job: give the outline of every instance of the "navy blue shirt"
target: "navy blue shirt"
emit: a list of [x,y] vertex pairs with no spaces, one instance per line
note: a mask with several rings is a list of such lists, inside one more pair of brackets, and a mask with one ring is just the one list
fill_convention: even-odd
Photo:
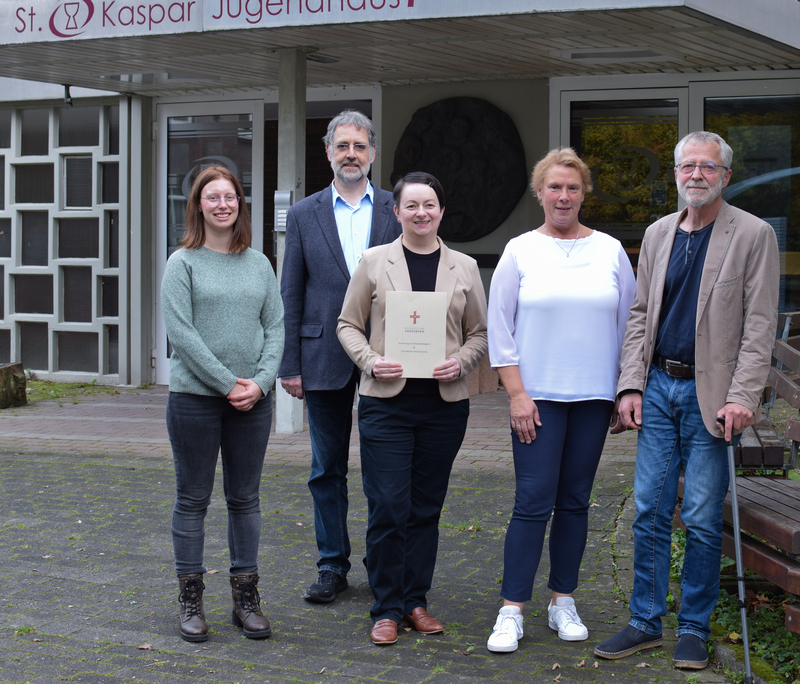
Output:
[[700,230],[688,232],[678,227],[667,271],[658,331],[655,354],[680,363],[695,365],[695,351],[696,317],[700,283],[710,237],[714,222]]

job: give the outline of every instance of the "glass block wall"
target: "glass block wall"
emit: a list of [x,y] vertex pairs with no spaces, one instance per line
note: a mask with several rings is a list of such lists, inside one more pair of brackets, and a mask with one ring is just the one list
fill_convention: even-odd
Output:
[[101,382],[117,382],[119,369],[119,249],[120,241],[119,228],[119,108],[116,103],[65,107],[43,107],[0,110],[0,363],[19,362],[39,376],[55,379],[97,379]]

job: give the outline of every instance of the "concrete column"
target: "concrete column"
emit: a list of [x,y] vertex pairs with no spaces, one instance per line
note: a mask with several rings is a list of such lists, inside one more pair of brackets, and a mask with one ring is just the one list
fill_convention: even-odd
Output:
[[[294,203],[305,197],[305,177],[306,89],[306,51],[298,49],[279,50],[279,117],[278,140],[278,190],[292,190]],[[303,431],[303,401],[291,397],[277,382],[276,395],[276,432],[286,434]],[[278,280],[281,280],[285,241],[285,233],[279,231],[277,245]]]

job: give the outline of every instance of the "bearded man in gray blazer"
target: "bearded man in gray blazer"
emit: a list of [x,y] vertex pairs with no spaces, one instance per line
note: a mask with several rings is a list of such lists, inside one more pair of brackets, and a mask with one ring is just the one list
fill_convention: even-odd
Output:
[[348,496],[347,479],[352,410],[359,372],[341,346],[336,335],[337,321],[351,276],[364,249],[394,241],[401,231],[393,212],[392,194],[373,186],[367,177],[376,152],[376,132],[368,116],[353,110],[345,110],[331,120],[324,140],[335,178],[330,187],[293,205],[288,213],[281,287],[285,313],[285,349],[279,374],[283,388],[294,397],[305,398],[312,446],[311,472],[308,484],[314,503],[315,534],[319,552],[318,576],[303,596],[309,601],[329,603],[348,586],[346,577],[351,565],[349,558],[351,549],[347,527]]
[[681,517],[687,529],[674,666],[696,670],[706,667],[710,616],[718,598],[722,529],[722,507],[729,483],[726,441],[751,424],[768,376],[777,322],[779,260],[776,236],[769,224],[722,201],[722,190],[730,181],[733,151],[721,136],[703,131],[687,134],[675,148],[675,178],[688,207],[651,225],[644,236],[639,259],[636,294],[624,338],[618,391],[619,427],[639,430],[635,478],[634,585],[630,601],[631,620],[623,630],[594,649],[595,655],[613,660],[662,644],[661,617],[667,613],[666,599],[669,587],[671,526],[681,468],[685,471]]

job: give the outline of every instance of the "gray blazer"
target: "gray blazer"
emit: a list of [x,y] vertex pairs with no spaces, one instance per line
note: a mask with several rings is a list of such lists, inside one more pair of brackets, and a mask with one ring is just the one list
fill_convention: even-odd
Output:
[[[710,433],[718,437],[715,414],[729,402],[738,403],[756,412],[768,376],[777,324],[778,291],[780,268],[777,240],[773,229],[768,223],[723,201],[713,227],[701,279],[696,317],[695,362],[697,396],[704,423]],[[623,347],[618,391],[629,389],[644,391],[658,331],[666,274],[675,235],[683,214],[675,213],[656,222],[647,229],[642,245],[638,266],[636,295],[627,324]]]
[[[334,390],[343,388],[352,376],[355,366],[342,348],[336,335],[337,321],[350,279],[335,220],[332,202],[332,191],[329,187],[293,205],[288,212],[285,249],[281,278],[281,293],[284,305],[285,347],[279,377],[302,376],[304,390]],[[399,236],[401,229],[393,210],[393,199],[391,193],[375,187],[369,247],[391,242]]]

